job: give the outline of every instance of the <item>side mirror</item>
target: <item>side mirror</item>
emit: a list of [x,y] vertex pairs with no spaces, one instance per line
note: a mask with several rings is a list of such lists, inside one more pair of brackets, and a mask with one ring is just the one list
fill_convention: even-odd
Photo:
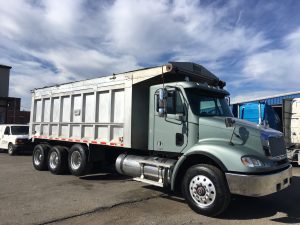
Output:
[[160,117],[162,117],[166,115],[166,107],[167,91],[164,89],[159,89],[158,108],[159,106],[158,110],[158,113]]
[[233,127],[234,123],[235,125],[235,120],[234,119],[230,117],[226,117],[225,119],[225,123],[226,127]]

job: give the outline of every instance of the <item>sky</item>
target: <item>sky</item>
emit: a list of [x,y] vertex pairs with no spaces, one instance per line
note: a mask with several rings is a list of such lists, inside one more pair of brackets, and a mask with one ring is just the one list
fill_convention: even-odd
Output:
[[257,97],[300,90],[300,0],[225,0],[113,0],[0,0],[0,64],[12,66],[10,82],[10,97],[22,97],[22,108],[28,110],[31,104],[31,89],[56,84],[103,76],[145,67],[161,65],[171,61],[188,61],[200,64],[214,73],[227,83],[226,89],[230,92],[233,101],[248,98]]

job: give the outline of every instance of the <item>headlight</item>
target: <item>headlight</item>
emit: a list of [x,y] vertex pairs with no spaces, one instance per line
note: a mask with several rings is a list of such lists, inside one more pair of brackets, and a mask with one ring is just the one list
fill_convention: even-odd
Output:
[[252,157],[246,156],[244,157],[242,157],[241,160],[243,164],[247,167],[252,167],[250,168],[259,167],[263,167],[265,166],[263,162],[262,162],[258,159]]

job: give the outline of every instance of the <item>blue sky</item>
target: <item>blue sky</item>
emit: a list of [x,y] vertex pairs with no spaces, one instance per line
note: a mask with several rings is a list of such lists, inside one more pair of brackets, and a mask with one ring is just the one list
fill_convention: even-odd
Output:
[[262,1],[248,0],[217,1],[177,0],[117,0],[113,1],[71,0],[12,0],[8,1],[0,1],[0,64],[11,65],[10,96],[22,97],[23,108],[30,108],[30,90],[42,86],[102,76],[148,66],[160,65],[170,61],[190,61],[201,64],[226,81],[233,100],[251,97],[255,97],[300,90],[300,0],[266,0]]

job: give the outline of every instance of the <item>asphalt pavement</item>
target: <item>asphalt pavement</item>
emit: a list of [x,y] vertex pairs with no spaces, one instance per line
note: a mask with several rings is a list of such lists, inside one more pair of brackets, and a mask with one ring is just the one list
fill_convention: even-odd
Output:
[[0,224],[97,224],[142,224],[228,224],[300,224],[300,167],[293,168],[293,181],[292,186],[282,192],[259,198],[250,198],[234,196],[228,209],[220,218],[211,218],[197,214],[188,207],[181,196],[175,195],[153,186],[133,181],[127,177],[121,176],[108,169],[80,178],[69,175],[53,175],[47,171],[37,171],[33,168],[30,155],[9,156],[5,153],[0,152]]

